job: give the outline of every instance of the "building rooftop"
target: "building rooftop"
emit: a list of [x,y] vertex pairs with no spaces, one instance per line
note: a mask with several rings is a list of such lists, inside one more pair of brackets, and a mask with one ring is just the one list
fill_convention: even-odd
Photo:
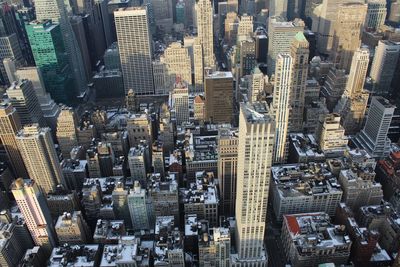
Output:
[[78,160],[66,159],[62,161],[61,165],[63,170],[69,170],[73,172],[83,172],[86,170],[87,160]]
[[341,192],[341,188],[335,176],[327,169],[327,165],[324,163],[309,163],[307,164],[291,164],[275,166],[271,168],[273,182],[275,183],[279,193],[283,198],[290,197],[295,197],[319,195],[330,194],[334,192]]
[[213,72],[207,75],[206,78],[207,79],[215,79],[228,78],[232,78],[233,80],[233,77],[232,72],[228,71],[213,71]]
[[155,263],[168,262],[168,253],[172,251],[179,252],[183,255],[183,238],[178,228],[174,226],[174,216],[160,216],[156,217],[155,230],[155,236],[156,236],[154,245],[155,259]]
[[213,173],[208,173],[198,172],[195,174],[196,178],[196,183],[190,183],[189,188],[180,188],[180,201],[184,204],[200,203],[209,204],[218,204],[219,201],[218,196],[216,185],[214,182],[214,177]]
[[265,102],[256,102],[252,103],[241,103],[241,109],[244,114],[247,121],[247,122],[252,123],[269,123],[273,122],[273,118],[269,115],[269,111],[268,104]]
[[120,238],[120,237],[125,235],[125,225],[123,220],[105,220],[99,219],[96,224],[96,226],[95,231],[93,236],[94,242],[104,243],[117,243]]
[[312,251],[325,250],[330,250],[334,248],[337,253],[340,251],[345,252],[349,252],[351,244],[350,238],[345,230],[344,226],[335,225],[331,224],[329,215],[322,212],[318,212],[316,213],[311,213],[288,215],[284,215],[284,223],[287,228],[288,229],[291,241],[297,249],[297,253],[306,255],[308,253],[312,253]]
[[57,247],[53,249],[47,266],[55,267],[62,266],[67,266],[94,267],[97,265],[99,253],[99,245],[77,245],[73,246],[65,245],[61,247]]
[[314,135],[310,134],[296,133],[292,133],[294,134],[289,134],[290,143],[295,150],[297,155],[300,157],[304,157],[311,158],[315,161],[315,160],[319,161],[323,161],[325,158],[324,152],[320,150],[317,142]]
[[188,214],[190,215],[185,215],[185,227],[184,234],[185,232],[185,237],[190,236],[197,236],[198,232],[198,224],[197,215],[195,214]]
[[110,267],[126,265],[133,266],[149,266],[149,249],[142,247],[140,239],[133,236],[123,236],[119,241],[118,245],[105,245],[101,259],[100,266],[105,267]]
[[169,192],[174,193],[178,192],[178,185],[176,177],[177,176],[173,173],[169,173],[162,179],[160,174],[154,174],[150,175],[147,181],[147,190],[150,192]]

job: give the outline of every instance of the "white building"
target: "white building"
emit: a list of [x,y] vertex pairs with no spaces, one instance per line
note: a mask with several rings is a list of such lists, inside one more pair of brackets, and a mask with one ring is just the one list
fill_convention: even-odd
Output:
[[207,0],[200,0],[196,1],[195,8],[196,12],[197,26],[197,30],[199,42],[202,46],[204,67],[208,67],[213,68],[215,67],[214,51],[213,26],[213,7],[211,1]]
[[242,103],[240,108],[239,127],[238,164],[237,181],[236,212],[235,211],[236,223],[236,242],[238,254],[232,256],[232,266],[266,266],[267,260],[264,249],[264,237],[270,179],[275,128],[275,123],[272,116],[269,114],[266,102],[256,102],[251,104],[247,103]]
[[190,59],[188,48],[182,46],[180,42],[174,42],[167,47],[164,52],[164,61],[166,65],[166,69],[168,78],[168,85],[171,86],[175,83],[178,77],[182,80],[188,84],[192,84],[191,57]]
[[281,165],[272,167],[272,179],[271,188],[273,209],[278,220],[281,221],[284,214],[291,214],[322,211],[327,213],[332,217],[335,213],[336,209],[341,200],[343,193],[337,180],[333,174],[327,169],[327,165],[323,163],[309,163],[307,164],[293,164]]
[[345,135],[345,130],[340,124],[340,117],[338,113],[333,113],[325,116],[321,116],[319,120],[316,134],[317,136],[320,149],[324,152],[327,157],[332,156],[341,156],[346,149],[348,143],[348,139]]
[[154,88],[152,66],[152,44],[148,16],[148,11],[146,6],[142,7],[132,7],[116,10],[114,13],[116,30],[118,42],[121,65],[123,75],[125,90],[126,94],[130,89],[133,89],[136,95],[145,95],[154,94]]
[[396,67],[400,54],[400,43],[392,42],[388,40],[380,40],[375,48],[375,52],[370,72],[370,76],[374,85],[374,91],[380,93],[387,94],[391,92],[391,83],[395,73]]
[[364,149],[368,152],[374,157],[378,158],[382,158],[388,156],[390,151],[390,146],[391,142],[387,135],[391,123],[395,108],[388,100],[382,97],[373,97],[371,103],[368,114],[366,122],[363,130],[358,134],[354,140],[357,146]]
[[292,22],[287,22],[284,18],[280,17],[270,17],[268,23],[268,32],[269,30],[268,38],[268,56],[267,60],[268,66],[268,74],[269,76],[276,71],[275,65],[279,53],[290,53],[290,49],[293,40],[295,36],[298,32],[303,32],[305,25],[303,21],[299,19],[297,19]]
[[78,124],[77,119],[75,113],[72,108],[67,107],[63,107],[57,120],[57,128],[56,135],[60,148],[63,158],[70,158],[70,154],[73,147],[78,146],[78,142],[77,138],[76,131]]
[[283,163],[286,161],[288,150],[288,142],[287,142],[289,122],[290,104],[290,96],[292,84],[293,64],[293,60],[291,56],[287,54],[278,54],[277,59],[275,81],[273,97],[272,108],[272,116],[274,117],[276,125],[275,134],[275,143],[273,161],[276,163]]
[[25,180],[19,177],[12,185],[11,189],[18,206],[25,220],[26,224],[35,244],[44,248],[47,253],[50,253],[52,249],[56,244],[56,237],[50,212],[47,206],[46,200],[35,181],[31,180]]
[[55,190],[58,184],[65,184],[64,179],[59,161],[51,135],[49,128],[39,128],[37,124],[24,127],[16,136],[17,144],[28,172],[29,177],[36,182],[39,186],[46,194]]

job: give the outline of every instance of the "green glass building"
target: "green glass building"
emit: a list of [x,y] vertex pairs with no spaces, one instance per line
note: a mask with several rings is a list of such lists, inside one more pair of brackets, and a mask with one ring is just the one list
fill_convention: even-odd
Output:
[[61,31],[59,24],[54,24],[49,20],[40,22],[33,21],[26,25],[26,30],[36,65],[41,71],[46,89],[57,103],[72,104],[75,95],[74,88],[67,56],[64,45]]
[[179,24],[185,24],[186,19],[185,16],[185,3],[183,2],[178,1],[176,5],[175,13],[176,15],[176,23]]

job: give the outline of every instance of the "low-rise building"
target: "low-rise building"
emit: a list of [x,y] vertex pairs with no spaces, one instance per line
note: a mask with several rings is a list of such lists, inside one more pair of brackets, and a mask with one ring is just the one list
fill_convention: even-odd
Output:
[[[8,221],[0,221],[0,266],[17,266],[20,261],[23,257],[27,249],[31,249],[33,247],[33,243],[32,239],[23,219],[19,219],[18,216],[12,219],[8,216]],[[4,211],[1,212],[4,213]]]
[[325,161],[325,157],[324,152],[320,150],[317,142],[314,135],[310,134],[297,133],[289,134],[289,162],[296,163],[320,162]]
[[377,179],[382,185],[385,199],[391,199],[396,193],[400,191],[400,150],[395,152],[391,152],[389,156],[384,159],[378,161],[376,171],[377,175]]
[[360,208],[358,216],[358,221],[360,226],[366,227],[370,230],[374,230],[380,233],[379,243],[381,247],[391,254],[397,253],[400,248],[400,216],[393,208],[389,203],[385,203],[378,205],[364,206]]
[[343,197],[342,201],[347,205],[354,210],[356,210],[362,206],[371,205],[376,205],[380,203],[383,197],[382,187],[381,184],[374,181],[375,173],[373,169],[350,168],[352,169],[344,169],[340,171],[339,178],[339,182],[343,191]]
[[278,220],[281,221],[284,214],[292,214],[323,211],[333,216],[337,206],[340,202],[342,197],[342,190],[336,178],[328,169],[327,163],[310,163],[308,164],[291,164],[275,166],[271,168],[272,174],[271,188],[273,209]]
[[123,220],[105,220],[99,219],[97,222],[95,230],[93,237],[93,241],[94,243],[103,244],[118,244],[119,239],[123,236],[126,235],[125,229],[125,225]]
[[218,191],[214,179],[213,173],[199,172],[196,175],[196,182],[189,184],[188,188],[180,188],[180,203],[182,203],[184,208],[184,215],[192,214],[196,214],[199,220],[205,219],[209,222],[211,226],[218,226],[218,202],[219,204]]
[[147,190],[152,203],[152,209],[155,217],[164,216],[174,216],[174,223],[179,226],[179,207],[178,184],[174,174],[170,173],[163,180],[159,174],[154,174],[149,177],[147,185]]
[[55,230],[57,234],[60,245],[67,244],[73,245],[80,244],[85,244],[89,242],[89,232],[90,230],[87,224],[82,215],[81,211],[75,211],[71,214],[66,212],[63,215],[59,216],[57,221],[55,225]]
[[147,175],[147,171],[150,166],[149,163],[149,149],[147,145],[143,143],[142,143],[137,146],[138,147],[133,147],[129,150],[128,157],[128,164],[132,178],[136,179],[137,180],[145,180]]
[[72,213],[76,210],[80,210],[80,206],[79,199],[77,193],[73,191],[69,193],[62,191],[60,192],[55,192],[46,196],[47,198],[47,204],[49,208],[52,218],[57,218],[65,212]]
[[52,252],[47,266],[51,267],[66,266],[94,267],[98,266],[100,258],[101,252],[99,245],[93,245],[86,244],[82,245],[76,245],[72,246],[66,245],[59,247],[54,248]]
[[323,263],[330,262],[334,263],[335,265],[346,264],[350,255],[351,241],[344,226],[338,225],[334,225],[330,222],[330,218],[328,214],[321,212],[315,213],[284,215],[282,230],[282,239],[284,252],[288,261],[290,261],[292,265],[297,267],[316,266]]
[[154,254],[155,252],[154,261],[154,266],[166,266],[185,267],[185,259],[183,247],[183,237],[180,233],[179,228],[175,227],[174,218],[173,216],[160,216],[156,217],[155,228],[154,235],[155,233]]
[[83,183],[84,179],[88,177],[87,168],[87,161],[85,160],[71,159],[64,159],[61,163],[62,170],[64,178],[64,179],[67,189],[72,190],[81,190],[82,188]]
[[129,267],[146,267],[150,266],[150,250],[146,247],[142,247],[140,239],[133,236],[125,236],[120,238],[118,244],[112,245],[105,245],[104,248],[100,263],[100,267],[120,267],[124,266]]

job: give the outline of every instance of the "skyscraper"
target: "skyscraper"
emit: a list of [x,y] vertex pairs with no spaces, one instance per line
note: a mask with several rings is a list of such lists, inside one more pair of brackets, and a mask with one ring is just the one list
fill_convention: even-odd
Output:
[[27,126],[18,132],[16,139],[17,139],[17,143],[30,178],[34,180],[38,186],[40,186],[44,193],[46,194],[55,190],[57,185],[64,184],[64,180],[60,165],[49,128],[39,128],[37,124],[33,124],[32,126]]
[[152,66],[152,54],[151,35],[149,26],[147,6],[142,7],[133,7],[120,9],[114,12],[116,29],[121,63],[125,89],[126,94],[130,89],[133,89],[136,95],[145,95],[154,94],[154,88]]
[[16,110],[10,103],[6,102],[2,102],[0,105],[0,125],[1,123],[0,132],[0,140],[4,147],[10,162],[15,175],[19,177],[27,177],[27,172],[20,153],[18,149],[15,134],[21,129],[21,125],[18,114]]
[[273,161],[276,163],[283,163],[286,161],[288,149],[287,142],[289,124],[290,102],[290,97],[292,83],[293,67],[293,58],[288,54],[278,54],[276,65],[275,83],[273,96],[272,109],[271,113],[276,123],[275,145],[274,152]]
[[339,68],[344,69],[349,72],[351,65],[352,58],[356,50],[360,47],[361,43],[361,37],[364,26],[367,10],[367,5],[360,3],[347,3],[339,6],[338,11],[337,18],[335,22],[334,28],[333,49],[334,50],[332,55],[334,59],[334,62],[339,63]]
[[70,155],[72,148],[78,145],[78,142],[76,133],[76,129],[78,125],[77,119],[75,113],[72,108],[66,107],[62,107],[61,111],[57,120],[57,128],[56,135],[57,139],[63,158],[70,158]]
[[254,102],[258,101],[260,97],[263,93],[265,88],[265,79],[267,79],[258,67],[257,67],[255,68],[254,68],[251,75],[251,79],[249,85],[247,97],[249,102]]
[[175,111],[176,122],[178,126],[185,122],[189,122],[189,100],[188,87],[186,83],[177,79],[177,81],[174,85],[174,88],[172,92],[173,107]]
[[76,88],[74,89],[75,96],[84,93],[87,89],[87,81],[88,77],[85,76],[85,71],[82,57],[80,49],[72,28],[67,11],[66,3],[62,0],[39,0],[35,2],[36,17],[38,21],[49,20],[60,25],[60,29],[62,34],[62,39],[64,43],[68,61]]
[[45,86],[48,91],[55,100],[57,102],[69,103],[72,102],[75,95],[71,89],[72,83],[71,75],[65,48],[59,24],[54,24],[48,20],[41,22],[32,22],[26,25],[27,34],[30,42],[36,65],[42,73]]
[[274,144],[275,122],[268,112],[268,105],[264,102],[257,102],[250,104],[242,103],[240,108],[239,123],[239,133],[238,156],[237,179],[236,210],[235,214],[236,220],[236,243],[238,254],[232,258],[232,264],[238,264],[236,266],[266,266],[267,261],[264,249],[263,250],[266,218],[272,159],[273,148]]
[[370,72],[370,76],[374,85],[374,92],[384,94],[390,93],[391,83],[395,73],[396,67],[400,54],[400,43],[397,43],[386,40],[380,40],[375,48],[375,52]]
[[202,92],[204,88],[203,89],[204,83],[204,68],[203,49],[199,39],[197,38],[196,38],[193,45],[193,51],[194,71],[194,76],[195,88],[196,92]]
[[367,1],[368,7],[366,18],[365,27],[369,30],[377,30],[381,27],[380,26],[384,25],[387,13],[387,1],[385,0],[369,0]]
[[212,4],[210,0],[198,0],[195,5],[197,22],[197,27],[198,37],[199,41],[202,46],[203,52],[204,66],[206,67],[215,68],[214,51],[213,26],[213,9]]
[[218,133],[218,175],[221,201],[220,205],[222,215],[227,216],[234,216],[235,212],[236,190],[237,171],[238,151],[238,145],[239,141],[238,134],[237,130],[233,129],[220,129]]
[[290,94],[290,105],[291,107],[289,115],[289,132],[301,132],[303,127],[303,117],[305,102],[305,92],[307,79],[308,75],[309,57],[309,44],[307,40],[302,32],[298,32],[295,36],[292,44],[290,54],[293,60],[293,73],[292,86]]
[[16,80],[23,80],[23,79],[31,81],[36,94],[39,101],[42,112],[47,124],[52,130],[55,129],[57,117],[58,117],[60,110],[59,106],[55,102],[51,97],[51,96],[47,91],[44,83],[43,76],[39,68],[35,66],[36,67],[26,67],[17,69],[15,73]]
[[387,157],[389,155],[391,142],[387,135],[391,122],[395,108],[388,100],[382,97],[378,96],[372,98],[371,104],[369,110],[366,122],[364,127],[354,140],[355,144],[359,147],[364,149],[374,157],[379,158]]
[[269,6],[270,13],[269,14],[270,17],[277,16],[279,16],[285,19],[287,19],[288,11],[288,0],[271,0]]
[[164,32],[169,33],[171,32],[173,25],[173,7],[174,9],[173,3],[175,3],[175,1],[169,0],[145,0],[142,2],[146,3],[150,3],[152,6],[153,13],[154,19],[156,26],[161,28]]
[[205,80],[205,119],[214,123],[231,123],[233,116],[233,77],[231,72],[221,72],[217,71],[208,75]]
[[303,21],[299,19],[296,19],[292,22],[288,22],[281,17],[269,17],[268,28],[269,32],[268,37],[268,56],[267,60],[268,66],[268,76],[275,72],[275,65],[276,59],[279,53],[290,53],[290,48],[293,40],[295,36],[298,32],[303,32],[305,25]]
[[3,60],[7,58],[13,59],[17,66],[18,68],[18,65],[22,65],[24,62],[17,35],[14,32],[13,34],[6,36],[1,36],[0,39],[0,70],[3,82],[8,85],[10,81],[8,79],[7,73],[5,67],[3,63]]
[[56,245],[56,236],[51,216],[44,196],[40,190],[37,184],[34,180],[25,180],[19,177],[12,185],[11,189],[18,206],[26,222],[29,231],[36,245],[42,246],[47,254],[50,255],[51,251]]
[[243,14],[240,18],[240,19],[237,26],[237,37],[238,41],[245,40],[252,36],[254,29],[253,16],[250,16],[246,14]]
[[21,122],[22,126],[29,125],[33,123],[38,123],[41,127],[45,127],[46,123],[36,94],[34,90],[32,82],[28,80],[22,80],[18,82],[13,82],[7,90],[7,94],[10,101],[17,111]]
[[363,90],[369,63],[369,50],[366,48],[360,48],[355,52],[353,57],[349,76],[346,84],[346,88],[344,94],[335,108],[335,112],[340,114],[342,120],[341,122],[346,131],[346,134],[354,134],[360,130],[363,121],[368,99],[368,93]]
[[135,181],[133,188],[128,195],[128,205],[132,223],[133,229],[137,230],[141,230],[150,229],[151,225],[150,217],[149,215],[151,214],[149,209],[147,196],[145,188],[143,189],[138,181]]
[[319,52],[325,54],[329,54],[332,49],[333,45],[334,29],[335,22],[337,18],[338,13],[339,5],[346,2],[348,0],[323,0],[321,4],[316,7],[313,12],[312,31],[316,32],[317,40],[317,48]]
[[190,85],[192,84],[191,61],[188,50],[188,48],[182,46],[178,41],[174,43],[170,44],[164,52],[164,60],[166,67],[168,77],[169,87],[173,85],[178,77],[185,82]]

